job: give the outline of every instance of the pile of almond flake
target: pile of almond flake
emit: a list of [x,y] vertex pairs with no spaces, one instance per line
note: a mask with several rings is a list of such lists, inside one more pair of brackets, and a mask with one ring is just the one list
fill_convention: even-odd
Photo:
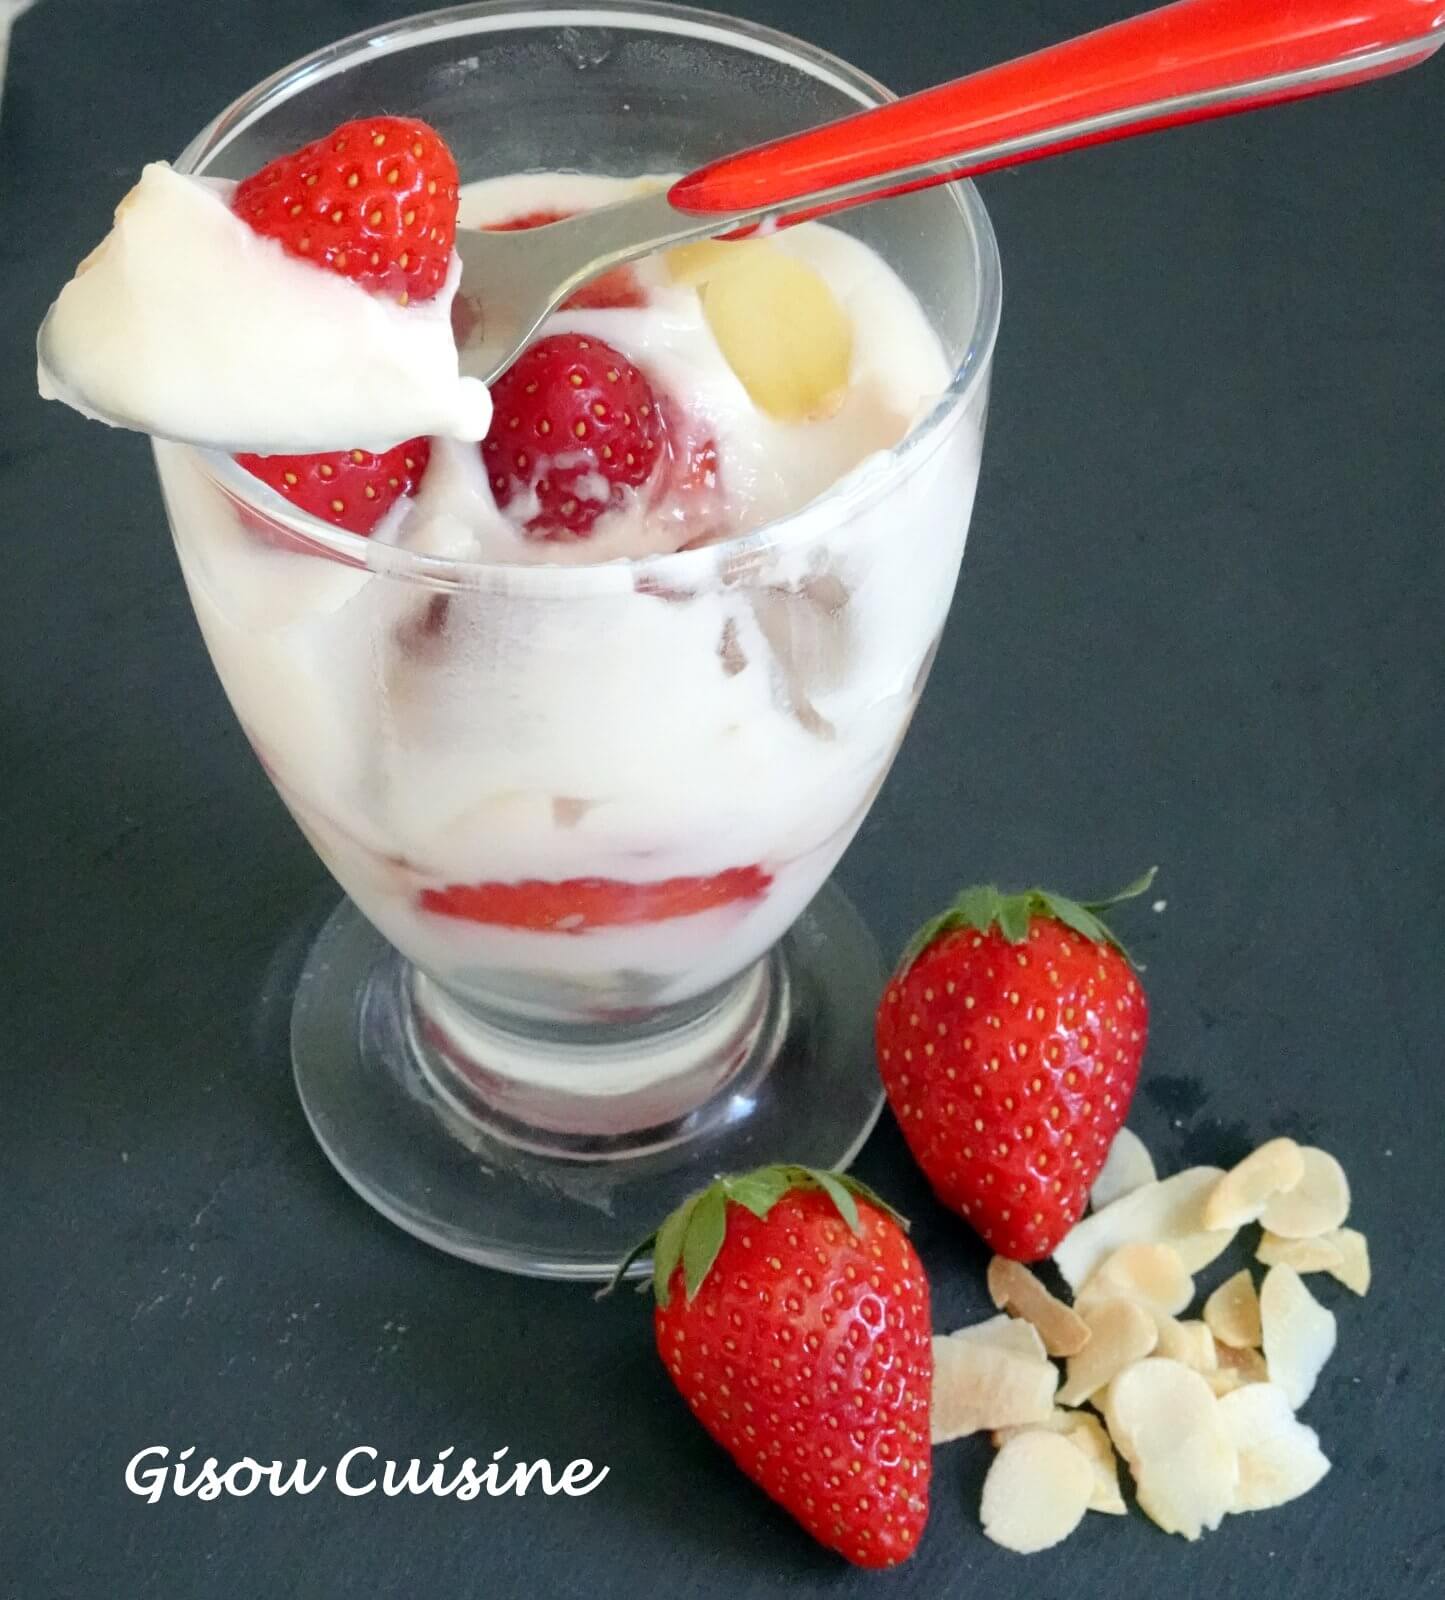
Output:
[[[1330,1469],[1315,1432],[1297,1419],[1336,1343],[1336,1318],[1311,1295],[1301,1275],[1325,1271],[1362,1296],[1371,1280],[1366,1238],[1344,1225],[1351,1200],[1344,1170],[1328,1153],[1281,1138],[1265,1143],[1229,1172],[1197,1166],[1160,1181],[1144,1144],[1124,1128],[1091,1194],[1091,1212],[1061,1243],[1053,1259],[1075,1298],[1072,1307],[1055,1297],[1026,1266],[995,1256],[988,1271],[989,1292],[1001,1315],[934,1340],[933,1443],[990,1430],[997,1452],[983,1487],[981,1515],[986,1536],[1019,1554],[1044,1550],[1067,1538],[1089,1510],[1124,1515],[1117,1455],[1133,1473],[1139,1507],[1161,1528],[1193,1540],[1231,1513],[1275,1508],[1311,1490]],[[1263,1228],[1255,1258],[1267,1268],[1258,1287],[1247,1268],[1210,1292],[1197,1318],[1186,1315],[1196,1296],[1193,1276],[1219,1257],[1245,1224]]]

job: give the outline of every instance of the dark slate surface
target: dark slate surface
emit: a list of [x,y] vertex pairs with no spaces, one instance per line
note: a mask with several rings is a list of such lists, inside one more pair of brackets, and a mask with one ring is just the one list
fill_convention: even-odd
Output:
[[[388,14],[395,0],[272,0],[199,6],[175,0],[44,0],[18,24],[0,126],[5,623],[0,632],[0,876],[8,912],[0,1005],[5,1236],[0,1251],[0,1593],[23,1598],[691,1593],[975,1595],[1022,1583],[1042,1599],[1163,1592],[1424,1597],[1445,1581],[1439,1161],[1445,1121],[1445,786],[1441,771],[1445,188],[1440,64],[1345,96],[1088,154],[986,182],[1006,261],[1006,308],[981,496],[954,620],[910,742],[841,875],[891,946],[954,880],[983,873],[1098,888],[1158,859],[1166,913],[1139,917],[1156,1020],[1135,1122],[1164,1164],[1230,1158],[1279,1129],[1324,1140],[1352,1172],[1380,1288],[1363,1306],[1326,1283],[1342,1343],[1308,1411],[1337,1461],[1323,1489],[1285,1512],[1232,1520],[1199,1547],[1097,1516],[1063,1550],[1023,1563],[982,1540],[974,1511],[988,1450],[975,1440],[938,1455],[932,1526],[912,1567],[886,1581],[845,1571],[751,1490],[691,1423],[654,1366],[643,1309],[627,1295],[596,1309],[583,1289],[509,1280],[433,1255],[369,1213],[323,1163],[294,1103],[282,1039],[287,973],[329,890],[233,725],[204,655],[175,569],[144,441],[91,428],[33,398],[30,340],[45,303],[146,157],[176,152],[209,114],[282,61]],[[143,1503],[122,1488],[125,1460],[152,1442],[219,1455],[331,1460],[356,1443],[402,1458],[441,1450],[605,1460],[611,1478],[586,1500],[309,1499]],[[1107,0],[981,7],[760,0],[741,9],[830,45],[905,91],[1112,18]],[[982,1313],[981,1251],[927,1199],[886,1122],[859,1167],[912,1213],[944,1324]]]

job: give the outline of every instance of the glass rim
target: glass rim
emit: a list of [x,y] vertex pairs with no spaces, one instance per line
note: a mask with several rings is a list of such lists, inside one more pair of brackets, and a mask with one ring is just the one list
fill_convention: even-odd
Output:
[[[621,573],[631,588],[635,574],[680,585],[720,560],[747,562],[806,539],[821,516],[871,503],[922,460],[974,397],[989,369],[1000,321],[1002,292],[1000,256],[990,218],[973,183],[959,179],[940,187],[952,198],[974,250],[979,298],[964,351],[947,387],[897,444],[877,453],[804,506],[752,529],[689,549],[599,562],[527,562],[432,555],[336,528],[303,511],[253,495],[256,482],[226,454],[185,446],[226,496],[253,508],[309,545],[317,546],[349,565],[438,587],[614,588]],[[408,16],[346,36],[299,58],[264,79],[228,105],[198,133],[173,164],[179,173],[198,173],[268,109],[343,71],[356,60],[395,53],[424,41],[506,31],[600,25],[673,33],[742,47],[811,75],[856,100],[861,110],[899,97],[872,76],[830,52],[778,29],[715,11],[661,0],[480,0]]]

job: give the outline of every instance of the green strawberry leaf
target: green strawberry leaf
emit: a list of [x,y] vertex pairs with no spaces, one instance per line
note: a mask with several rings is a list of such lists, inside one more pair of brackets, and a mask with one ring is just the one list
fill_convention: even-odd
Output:
[[1087,902],[1085,907],[1092,911],[1100,911],[1141,895],[1151,887],[1158,872],[1158,867],[1154,866],[1111,896],[1102,900]]
[[830,1173],[817,1172],[812,1175],[817,1184],[830,1199],[855,1237],[861,1234],[860,1222],[855,1199],[843,1182]]
[[664,1222],[656,1234],[653,1255],[653,1292],[659,1304],[666,1306],[670,1300],[670,1283],[682,1252],[683,1242],[692,1211],[699,1197],[693,1196],[677,1208]]
[[995,885],[990,884],[967,888],[958,897],[954,909],[961,925],[969,926],[986,933],[999,917],[1002,907],[1002,899]]
[[1027,940],[1032,911],[1031,896],[1008,896],[1001,901],[997,917],[998,927],[1010,944],[1021,944]]
[[686,1297],[689,1302],[693,1299],[720,1252],[725,1237],[727,1194],[722,1184],[714,1184],[702,1192],[690,1214],[682,1247]]
[[791,1186],[787,1168],[763,1168],[736,1178],[723,1180],[728,1198],[743,1206],[762,1220]]
[[1039,898],[1049,913],[1070,928],[1091,941],[1100,943],[1107,942],[1110,936],[1106,928],[1094,914],[1082,905],[1066,897],[1048,892],[1040,892]]

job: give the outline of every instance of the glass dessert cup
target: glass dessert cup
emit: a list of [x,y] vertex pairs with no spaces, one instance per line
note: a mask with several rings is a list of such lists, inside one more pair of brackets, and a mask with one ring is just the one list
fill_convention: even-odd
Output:
[[[341,532],[284,508],[227,458],[157,441],[156,460],[178,553],[203,634],[231,703],[285,804],[347,895],[310,950],[294,1004],[292,1042],[298,1089],[317,1138],[342,1174],[375,1208],[429,1243],[480,1263],[539,1275],[599,1279],[684,1194],[719,1172],[774,1159],[846,1167],[873,1126],[882,1098],[872,1056],[872,1011],[885,974],[876,945],[829,875],[885,778],[921,691],[954,589],[976,486],[999,297],[997,247],[978,196],[963,184],[906,196],[834,219],[881,254],[919,298],[956,373],[904,439],[798,513],[742,536],[664,556],[591,565],[492,564],[439,557]],[[667,172],[879,102],[887,91],[844,63],[775,32],[684,8],[477,6],[434,13],[332,46],[268,80],[217,119],[177,163],[181,170],[235,178],[348,118],[381,107],[427,117],[452,144],[464,182],[518,171]]]

